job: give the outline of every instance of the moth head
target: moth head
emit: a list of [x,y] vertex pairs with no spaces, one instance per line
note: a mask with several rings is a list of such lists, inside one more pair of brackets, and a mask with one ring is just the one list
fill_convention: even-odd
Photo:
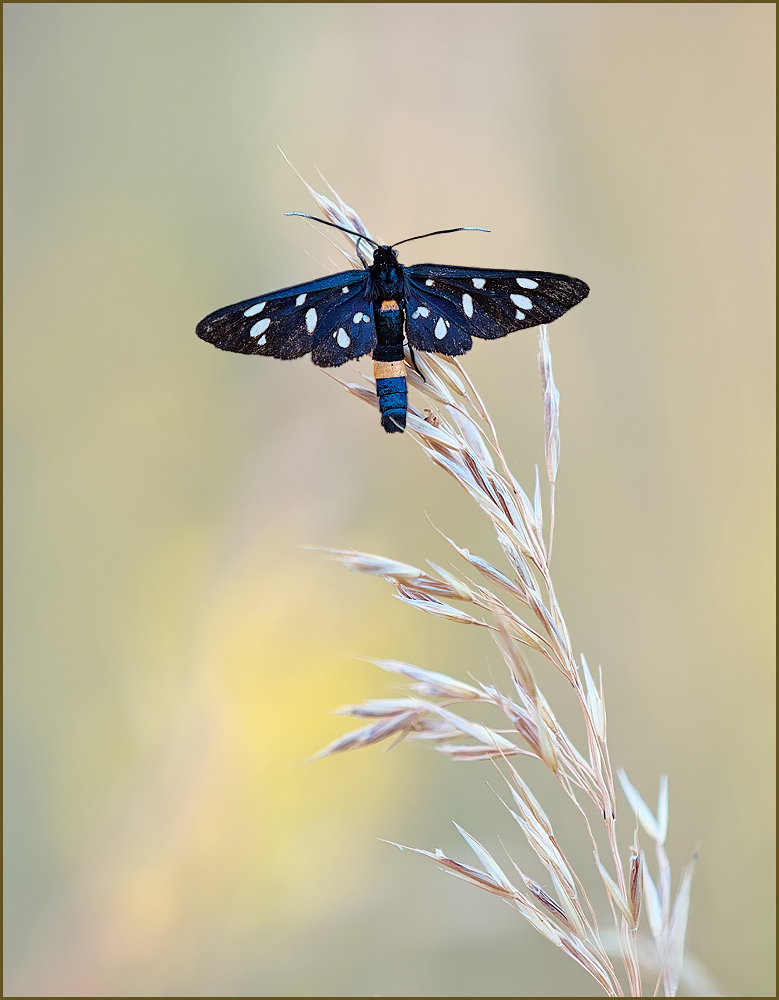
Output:
[[397,263],[397,254],[393,247],[384,245],[376,247],[373,252],[373,261],[374,265],[379,264]]

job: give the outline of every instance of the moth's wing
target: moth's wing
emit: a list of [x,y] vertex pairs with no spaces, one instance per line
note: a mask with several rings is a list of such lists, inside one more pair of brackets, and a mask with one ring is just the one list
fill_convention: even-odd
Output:
[[[472,336],[484,339],[497,339],[511,332],[554,321],[589,295],[589,288],[583,281],[566,275],[537,271],[516,271],[468,268],[429,264],[420,264],[406,267],[407,285],[421,298],[428,298],[432,303],[422,302],[432,313],[446,302],[452,311],[444,317],[453,325],[455,321]],[[412,341],[413,311],[409,309],[409,340]]]
[[[334,322],[353,318],[365,300],[367,272],[350,270],[253,298],[219,309],[202,320],[196,327],[197,336],[221,349],[237,353],[266,355],[284,359],[296,358],[313,351],[315,364],[341,364],[372,349],[373,323],[367,324],[344,347],[338,345],[338,328],[331,327]],[[336,349],[321,349],[320,345],[333,333],[335,328]],[[321,361],[318,357],[333,359]]]
[[406,331],[409,344],[417,350],[454,356],[463,354],[471,349],[472,343],[468,320],[458,306],[459,298],[454,297],[445,290],[426,284],[424,278],[420,281],[409,274],[410,268],[406,268],[405,286],[406,308]]
[[365,297],[365,285],[358,290],[353,290],[323,304],[313,339],[312,361],[317,365],[324,367],[335,367],[372,352],[377,340],[372,305]]

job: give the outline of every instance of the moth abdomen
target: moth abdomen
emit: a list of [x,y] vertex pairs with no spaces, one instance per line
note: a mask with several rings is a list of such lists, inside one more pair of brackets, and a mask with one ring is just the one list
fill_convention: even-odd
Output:
[[407,396],[404,356],[404,325],[405,311],[397,299],[387,297],[374,304],[374,312],[376,323],[377,344],[373,351],[374,375],[379,402],[382,427],[389,433],[403,432],[406,424]]
[[[405,428],[408,397],[404,361],[388,362],[374,361],[374,371],[376,378],[376,388],[379,404],[382,426],[387,433],[403,432]],[[385,371],[394,373],[388,376],[383,374]]]

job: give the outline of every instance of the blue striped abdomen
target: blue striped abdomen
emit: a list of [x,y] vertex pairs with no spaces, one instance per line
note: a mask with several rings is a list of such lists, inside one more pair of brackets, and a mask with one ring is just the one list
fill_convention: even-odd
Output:
[[[407,388],[405,375],[390,377],[376,377],[376,390],[379,401],[382,427],[389,433],[403,431],[406,424],[407,394]],[[378,362],[375,367],[387,365],[387,363]],[[398,362],[399,366],[403,366],[404,362]]]
[[373,352],[374,374],[379,402],[382,427],[389,433],[403,432],[406,426],[407,392],[403,346],[404,333],[403,329],[404,313],[396,300],[388,299],[374,305],[377,339],[377,344]]

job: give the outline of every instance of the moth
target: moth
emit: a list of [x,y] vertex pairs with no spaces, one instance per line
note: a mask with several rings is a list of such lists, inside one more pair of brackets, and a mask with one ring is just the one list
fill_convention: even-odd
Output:
[[[404,243],[466,228],[438,231],[386,246],[333,222],[300,213],[287,213],[305,217],[357,237],[356,249],[364,270],[353,269],[248,299],[212,312],[196,326],[198,337],[225,351],[293,359],[310,353],[316,366],[334,367],[371,353],[382,425],[388,433],[405,431],[407,402],[404,354],[404,342],[413,350],[456,356],[470,351],[473,337],[490,340],[556,320],[588,295],[589,285],[574,277],[541,271],[484,269],[431,264],[401,265],[395,248]],[[367,261],[360,252],[360,241],[373,245],[372,263]]]

